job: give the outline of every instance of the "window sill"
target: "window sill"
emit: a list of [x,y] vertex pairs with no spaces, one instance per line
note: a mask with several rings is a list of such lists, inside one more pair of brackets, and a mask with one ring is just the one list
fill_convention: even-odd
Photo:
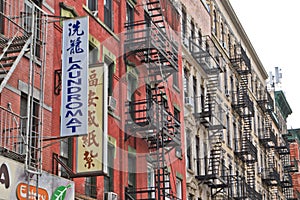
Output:
[[188,171],[189,173],[194,175],[194,171],[191,169],[187,169],[187,173]]
[[111,115],[111,116],[119,121],[121,121],[120,118],[121,117],[117,115],[113,112],[115,111],[108,110],[108,114]]

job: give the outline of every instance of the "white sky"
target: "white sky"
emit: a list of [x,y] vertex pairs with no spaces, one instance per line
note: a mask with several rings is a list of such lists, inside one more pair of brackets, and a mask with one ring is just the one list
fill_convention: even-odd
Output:
[[267,72],[274,71],[275,66],[281,68],[283,73],[282,88],[293,112],[288,118],[288,128],[300,128],[300,62],[299,64],[300,52],[300,0],[231,0],[230,1],[242,25]]

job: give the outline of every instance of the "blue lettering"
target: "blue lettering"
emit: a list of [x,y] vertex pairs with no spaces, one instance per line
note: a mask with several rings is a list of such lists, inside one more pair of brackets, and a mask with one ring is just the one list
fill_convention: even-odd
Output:
[[75,70],[78,69],[82,69],[80,65],[76,64],[72,64],[68,69],[67,71]]
[[[81,71],[76,70],[78,71],[73,71],[69,72],[68,77],[71,78],[77,78],[81,76]],[[77,74],[74,74],[75,73]]]
[[77,109],[81,107],[82,107],[82,102],[73,102],[66,104],[65,108],[66,107],[68,109]]
[[68,87],[67,89],[67,93],[70,94],[72,94],[77,93],[81,91],[81,88],[79,87]]

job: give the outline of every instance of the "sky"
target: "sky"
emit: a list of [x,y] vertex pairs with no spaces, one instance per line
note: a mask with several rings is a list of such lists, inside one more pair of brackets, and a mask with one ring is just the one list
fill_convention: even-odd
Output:
[[300,0],[295,0],[229,0],[256,52],[267,72],[274,71],[275,66],[281,68],[283,77],[282,80],[282,89],[293,112],[287,119],[288,129],[293,128],[300,128],[300,20]]

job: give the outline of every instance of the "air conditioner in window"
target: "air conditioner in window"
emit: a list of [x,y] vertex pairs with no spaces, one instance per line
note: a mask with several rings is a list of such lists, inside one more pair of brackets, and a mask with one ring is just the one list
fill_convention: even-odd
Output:
[[193,97],[185,97],[185,104],[188,108],[192,109],[194,106],[194,101]]
[[96,17],[98,16],[98,10],[94,10],[96,11],[91,11],[92,15]]
[[115,98],[113,96],[109,96],[108,99],[108,109],[111,111],[115,111],[116,107],[116,103],[117,103]]
[[104,200],[118,200],[118,195],[116,193],[112,192],[105,192],[104,195]]
[[262,167],[258,167],[258,174],[262,174],[263,170],[263,168]]

